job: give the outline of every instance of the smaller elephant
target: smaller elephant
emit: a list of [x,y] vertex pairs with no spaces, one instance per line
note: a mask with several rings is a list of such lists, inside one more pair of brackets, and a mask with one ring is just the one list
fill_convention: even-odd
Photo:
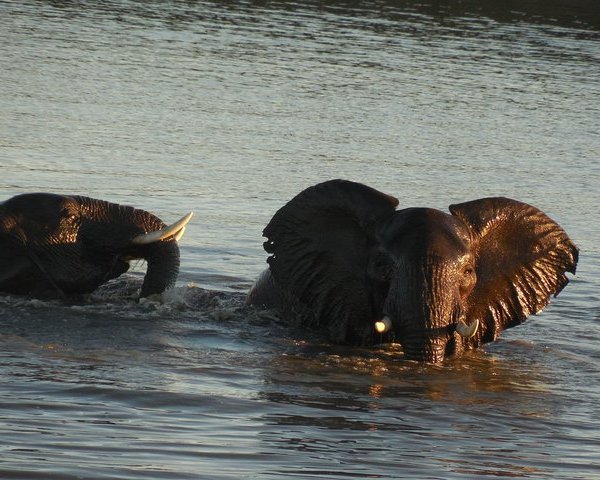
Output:
[[179,248],[177,242],[182,236],[191,217],[191,212],[169,227],[153,214],[143,210],[82,196],[68,196],[49,193],[21,194],[0,203],[0,292],[46,298],[60,298],[68,295],[90,293],[102,284],[128,271],[130,260],[141,259],[147,260],[147,270],[139,296],[144,297],[162,292],[175,283],[179,269]]
[[360,345],[397,341],[401,344],[406,358],[435,363],[496,339],[502,330],[523,323],[529,315],[540,312],[568,283],[566,272],[575,273],[579,251],[561,227],[535,207],[507,198],[485,198],[449,206],[450,214],[431,208],[397,209],[398,199],[361,184],[342,180],[331,180],[306,189],[277,211],[263,232],[269,267],[249,292],[248,303],[278,310],[284,319],[326,331],[332,342],[344,344]]

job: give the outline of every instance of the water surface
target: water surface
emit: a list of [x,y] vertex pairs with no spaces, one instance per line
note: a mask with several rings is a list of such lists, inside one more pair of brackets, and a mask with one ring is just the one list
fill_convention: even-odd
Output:
[[[140,264],[122,280],[82,301],[49,302],[0,296],[0,477],[36,479],[107,478],[133,479],[242,478],[600,478],[600,336],[597,325],[600,318],[600,160],[600,24],[592,2],[523,2],[508,11],[494,2],[462,2],[459,8],[432,2],[244,2],[25,2],[0,2],[0,198],[33,191],[83,194],[144,208],[171,222],[190,209],[197,213],[181,243],[182,266],[178,284],[162,303],[132,300],[146,266]],[[561,223],[582,251],[578,274],[548,309],[482,350],[437,366],[403,361],[395,345],[372,349],[334,347],[316,338],[289,335],[281,325],[243,306],[244,293],[266,264],[260,233],[276,209],[305,187],[333,177],[360,181],[399,197],[401,205],[446,208],[450,204],[481,197],[503,195],[534,204]]]

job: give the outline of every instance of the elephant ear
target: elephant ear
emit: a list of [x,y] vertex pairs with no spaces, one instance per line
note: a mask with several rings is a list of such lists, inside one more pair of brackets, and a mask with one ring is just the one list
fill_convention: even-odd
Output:
[[575,273],[578,257],[578,250],[561,227],[537,208],[508,198],[485,198],[449,206],[450,212],[470,227],[473,237],[473,245],[475,250],[477,283],[469,298],[468,316],[472,319],[479,319],[481,326],[477,339],[481,342],[493,341],[502,330],[523,323],[529,315],[539,313],[548,303],[551,295],[556,296],[568,283],[566,272]]
[[366,332],[372,330],[372,321],[382,307],[382,301],[377,301],[377,292],[373,291],[378,282],[369,280],[367,272],[375,261],[381,262],[376,253],[375,227],[379,220],[391,216],[398,203],[397,199],[364,185],[344,180],[331,180],[308,188],[299,194],[277,212],[263,231],[263,235],[268,239],[264,244],[265,251],[272,254],[267,261],[273,276],[279,286],[289,295],[299,302],[301,309],[312,312],[303,322],[316,326],[322,326],[328,329],[330,339],[338,343],[364,343]]

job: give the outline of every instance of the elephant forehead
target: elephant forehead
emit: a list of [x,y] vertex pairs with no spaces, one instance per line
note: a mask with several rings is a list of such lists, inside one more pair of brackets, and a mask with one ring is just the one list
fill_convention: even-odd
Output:
[[79,207],[76,201],[70,197],[55,194],[43,193],[35,193],[31,194],[25,194],[16,196],[4,202],[3,205],[4,212],[12,218],[16,225],[19,225],[28,237],[35,238],[40,238],[58,229],[64,228],[64,222],[69,219],[78,214]]
[[470,233],[464,223],[455,217],[439,210],[428,208],[411,208],[397,211],[386,227],[383,237],[383,241],[388,249],[395,253],[410,253],[416,255],[434,255],[444,257],[462,256],[469,252]]
[[24,194],[13,197],[3,203],[5,210],[14,214],[25,216],[28,218],[40,218],[47,219],[53,216],[57,216],[66,208],[77,208],[77,203],[73,198],[62,195],[47,193],[33,193],[29,194]]

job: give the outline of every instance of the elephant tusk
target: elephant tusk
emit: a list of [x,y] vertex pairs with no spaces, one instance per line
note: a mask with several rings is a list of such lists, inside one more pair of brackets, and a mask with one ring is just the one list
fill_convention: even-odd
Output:
[[460,319],[456,326],[456,331],[463,337],[468,339],[474,336],[478,330],[479,324],[479,320],[475,319],[470,325],[468,325]]
[[392,323],[389,317],[385,316],[380,320],[375,322],[374,327],[377,333],[383,334],[384,333],[388,331],[392,328]]
[[177,241],[182,237],[185,230],[185,225],[189,222],[193,215],[193,212],[189,212],[177,222],[160,230],[139,235],[132,239],[132,243],[138,245],[144,245],[153,243],[173,237]]
[[187,227],[183,227],[174,237],[177,242],[182,238],[185,232],[186,228]]

